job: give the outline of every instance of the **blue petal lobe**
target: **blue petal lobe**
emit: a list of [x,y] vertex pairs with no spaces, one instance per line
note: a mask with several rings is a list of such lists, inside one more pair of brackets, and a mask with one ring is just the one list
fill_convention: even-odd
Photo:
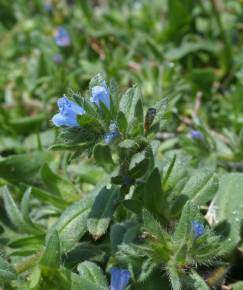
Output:
[[94,86],[92,89],[92,98],[91,96],[90,101],[94,103],[98,106],[100,105],[100,102],[103,102],[108,109],[110,109],[110,97],[109,92],[106,86]]
[[129,280],[131,276],[130,272],[127,270],[126,269],[112,268],[110,272],[111,272],[111,290],[125,290],[128,284]]
[[53,117],[52,120],[52,121],[54,125],[59,127],[61,126],[78,127],[79,125],[77,119],[77,115],[81,115],[85,113],[85,112],[82,107],[81,107],[72,101],[70,101],[67,97],[63,96],[65,97],[60,98],[57,102],[59,109],[60,112]]

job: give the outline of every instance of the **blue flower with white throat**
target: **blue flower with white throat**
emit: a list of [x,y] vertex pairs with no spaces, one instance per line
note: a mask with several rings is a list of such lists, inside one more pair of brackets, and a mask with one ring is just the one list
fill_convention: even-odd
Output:
[[131,274],[128,270],[124,269],[115,268],[111,268],[110,272],[111,274],[111,282],[110,289],[113,290],[125,290],[129,282],[130,276],[131,278]]
[[101,102],[108,108],[106,109],[110,109],[110,96],[109,91],[106,85],[105,81],[103,81],[102,85],[99,85],[92,87],[91,91],[91,95],[92,95],[90,99],[91,102],[94,103],[99,107]]
[[53,124],[58,127],[62,126],[75,127],[79,127],[79,124],[77,120],[77,115],[83,115],[85,112],[83,108],[74,102],[70,100],[65,96],[61,97],[63,98],[58,99],[57,103],[59,108],[59,113],[55,114],[52,119]]

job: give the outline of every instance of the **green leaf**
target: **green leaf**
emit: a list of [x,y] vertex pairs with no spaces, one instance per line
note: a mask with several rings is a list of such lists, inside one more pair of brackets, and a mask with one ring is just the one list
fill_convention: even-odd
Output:
[[205,51],[210,53],[214,53],[217,51],[217,47],[214,42],[206,40],[201,39],[200,41],[194,42],[185,41],[181,46],[171,49],[166,53],[165,57],[170,60],[173,61],[181,59],[190,54],[195,53],[199,51]]
[[87,261],[84,262],[78,265],[77,269],[79,274],[82,278],[83,279],[88,281],[97,287],[102,287],[107,289],[108,287],[107,281],[100,267],[98,267],[95,263]]
[[26,223],[21,213],[11,195],[7,187],[5,187],[1,190],[3,190],[3,195],[4,205],[7,212],[8,216],[11,221],[13,225],[15,225],[18,229],[28,233],[36,233],[36,229]]
[[190,201],[188,201],[185,205],[182,212],[178,225],[176,227],[174,234],[174,240],[179,243],[184,243],[185,240],[187,240],[192,230],[192,222],[195,221],[200,221],[202,218],[199,212],[199,208],[195,204]]
[[119,245],[124,244],[122,243],[127,244],[133,242],[139,232],[139,228],[137,224],[131,223],[119,223],[115,224],[114,224],[111,226],[110,235],[111,244],[113,251],[116,251]]
[[181,191],[179,196],[171,206],[171,211],[172,215],[177,215],[180,213],[183,206],[187,200],[191,200],[193,202],[198,205],[203,205],[210,201],[213,197],[217,191],[218,187],[218,179],[215,173],[214,174],[214,169],[204,168],[200,168],[191,173],[191,175],[185,183]]
[[39,266],[40,265],[38,265],[34,267],[32,273],[31,272],[29,279],[30,283],[29,284],[29,288],[32,290],[33,288],[33,290],[37,288],[41,278],[41,270]]
[[68,268],[72,268],[76,266],[79,263],[86,260],[99,260],[104,258],[105,252],[100,248],[102,247],[98,247],[90,242],[80,242],[78,245],[68,252],[63,256],[63,260],[64,266]]
[[169,264],[167,267],[168,274],[170,279],[171,285],[173,290],[181,290],[182,288],[182,287],[179,275],[177,270],[175,266]]
[[31,190],[32,195],[39,199],[40,200],[46,203],[48,203],[60,209],[64,209],[67,207],[68,203],[60,197],[57,196],[49,192],[37,187],[32,186],[32,192]]
[[30,186],[29,189],[28,187],[24,193],[23,197],[21,201],[20,208],[21,206],[21,212],[24,220],[26,224],[33,228],[33,232],[40,233],[44,233],[43,229],[39,226],[33,223],[30,217],[29,209],[29,205],[32,188]]
[[[76,128],[66,127],[61,129],[57,144],[61,144],[63,143],[70,146],[73,145],[77,146],[81,146],[80,150],[83,150],[90,147],[91,143],[92,144],[101,137],[101,133],[99,133],[92,128],[90,129],[87,125],[86,127],[82,126],[84,127],[74,127]],[[72,148],[69,149],[73,150]]]
[[[139,88],[135,87],[127,90],[127,91],[122,97],[120,101],[119,107],[120,111],[124,113],[127,119],[128,123],[129,124],[136,116],[136,107],[141,97],[141,92]],[[137,113],[138,115],[138,112]]]
[[181,2],[180,0],[170,0],[168,3],[169,14],[168,16],[170,24],[174,29],[179,29],[189,22],[189,21],[192,16],[190,12],[191,12],[193,6],[193,2],[191,0],[191,5],[189,8],[186,4],[188,1]]
[[49,150],[56,151],[79,151],[81,152],[89,148],[90,147],[90,143],[81,143],[73,145],[64,144],[60,143],[56,143],[58,144],[54,144],[49,147]]
[[46,186],[48,190],[49,191],[57,195],[57,196],[61,196],[65,199],[69,199],[75,198],[75,190],[71,182],[68,181],[56,174],[52,171],[47,163],[46,162],[41,169],[41,175],[42,179]]
[[242,290],[243,288],[243,281],[238,281],[240,282],[237,282],[231,285],[233,288],[233,290]]
[[[133,167],[129,170],[129,174],[132,178],[136,179],[141,177],[147,172],[149,164],[149,160],[147,159],[143,159],[143,160],[137,163],[135,163],[134,167]],[[130,161],[133,162],[133,161],[134,160]]]
[[0,256],[0,283],[1,281],[2,280],[7,281],[16,279],[16,273],[13,267],[6,261]]
[[77,118],[78,122],[80,126],[81,127],[91,131],[97,134],[99,134],[103,133],[103,129],[102,126],[97,119],[92,116],[87,114],[82,114],[84,115],[78,115]]
[[165,161],[165,165],[163,169],[163,174],[164,176],[163,185],[166,192],[169,189],[174,188],[178,183],[181,180],[188,175],[188,165],[190,164],[191,158],[191,157],[187,155],[183,152],[176,152],[176,156],[173,151],[167,154]]
[[22,248],[24,251],[27,247],[27,249],[34,249],[35,251],[40,248],[43,244],[45,236],[44,234],[39,234],[41,235],[30,235],[26,237],[20,237],[16,239],[11,240],[8,244],[9,247],[15,249]]
[[160,224],[153,216],[148,210],[144,209],[143,212],[143,227],[145,231],[149,233],[157,239],[166,244],[170,239],[168,233],[163,230]]
[[110,146],[103,144],[96,144],[93,151],[94,157],[98,165],[103,166],[107,165],[108,164],[113,164],[112,156],[111,153]]
[[214,169],[204,168],[203,169],[199,169],[194,171],[185,185],[181,193],[183,195],[189,196],[188,197],[188,199],[192,200],[195,204],[200,205],[204,204],[211,200],[218,189],[218,180],[215,173],[214,174]]
[[126,133],[128,125],[126,117],[124,113],[120,111],[119,110],[117,117],[117,125],[120,132],[124,135]]
[[118,188],[116,187],[112,187],[109,189],[105,187],[104,187],[99,193],[96,198],[89,216],[87,224],[89,232],[90,232],[95,239],[97,239],[105,233],[108,227],[114,212],[118,203],[120,199],[120,193]]
[[135,213],[138,215],[140,215],[144,206],[143,207],[143,202],[141,200],[135,199],[125,199],[122,203],[126,208]]
[[168,100],[167,98],[163,98],[158,102],[156,103],[154,107],[156,110],[156,114],[154,119],[153,124],[160,123],[158,124],[163,125],[163,121],[165,121],[167,117],[166,115],[166,111],[168,106]]
[[149,177],[146,183],[145,187],[144,202],[146,206],[154,212],[156,212],[161,213],[161,209],[166,206],[162,203],[165,203],[165,199],[163,199],[163,194],[161,180],[160,174],[158,169],[154,167],[154,169],[149,176]]
[[6,179],[7,180],[11,182],[31,182],[32,180],[38,172],[41,167],[49,158],[50,155],[46,153],[40,152],[34,152],[36,153],[14,155],[9,157],[3,158],[0,162],[0,178]]
[[163,289],[171,289],[170,284],[166,275],[161,275],[161,270],[158,266],[158,268],[154,270],[151,274],[145,281],[138,283],[134,282],[132,286],[134,287],[131,289],[138,290],[144,289],[149,290],[157,290],[157,288],[161,285],[163,285]]
[[47,236],[47,240],[49,238],[53,231],[57,230],[59,236],[61,248],[62,253],[69,250],[74,247],[76,243],[80,240],[85,233],[87,229],[87,220],[94,198],[93,196],[88,196],[81,199],[80,201],[76,202],[67,208],[62,214],[54,225],[50,229]]
[[206,283],[201,276],[200,277],[198,273],[193,270],[192,270],[190,274],[190,278],[193,280],[192,287],[193,285],[194,289],[201,290],[208,290],[210,289]]
[[95,263],[87,261],[84,261],[78,265],[78,269],[79,275],[72,273],[71,280],[72,278],[72,286],[71,290],[109,290],[108,284],[106,279],[100,267],[95,264]]
[[44,252],[40,262],[41,264],[50,268],[58,268],[60,264],[60,242],[58,233],[55,229],[52,234],[50,236],[47,242],[45,251]]
[[140,133],[142,136],[144,128],[143,127],[144,119],[143,106],[141,98],[139,98],[135,108],[135,116],[138,123],[140,127]]
[[229,251],[233,250],[240,240],[240,234],[241,222],[243,218],[242,194],[243,182],[243,173],[228,173],[221,176],[219,180],[219,188],[214,200],[211,208],[207,215],[209,217],[212,215],[217,222],[226,221],[230,226],[230,232],[229,237],[227,242],[227,246],[228,250]]
[[136,143],[137,142],[131,139],[126,139],[124,140],[123,141],[119,143],[119,147],[123,149],[135,150],[133,149],[138,148],[138,144]]
[[28,116],[10,120],[10,124],[13,129],[17,132],[21,134],[26,133],[31,133],[29,132],[38,130],[43,122],[44,119],[46,119],[46,115],[44,114],[37,114],[39,115],[32,116]]

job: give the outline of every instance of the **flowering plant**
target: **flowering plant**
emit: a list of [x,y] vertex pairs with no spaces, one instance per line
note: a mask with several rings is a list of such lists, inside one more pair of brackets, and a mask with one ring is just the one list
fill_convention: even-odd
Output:
[[[227,263],[223,263],[223,257],[231,251],[236,241],[231,239],[231,232],[223,233],[220,227],[213,229],[203,215],[202,210],[218,190],[218,179],[213,168],[207,167],[194,168],[190,156],[179,151],[171,151],[163,157],[160,153],[160,142],[156,137],[156,133],[162,130],[168,116],[167,99],[163,98],[152,107],[145,110],[143,104],[140,90],[136,85],[120,96],[114,83],[108,84],[100,74],[91,79],[87,96],[82,96],[74,92],[57,100],[58,112],[53,116],[51,121],[58,131],[57,142],[51,146],[52,150],[69,152],[69,161],[87,156],[92,164],[102,168],[102,176],[97,184],[93,182],[93,189],[79,197],[70,195],[74,191],[72,183],[55,174],[47,165],[43,166],[41,173],[47,188],[53,190],[57,195],[53,196],[34,187],[28,189],[24,194],[20,211],[13,200],[7,186],[3,193],[6,209],[13,222],[17,213],[21,223],[17,226],[31,235],[31,239],[37,239],[40,243],[30,250],[33,255],[29,260],[19,263],[15,270],[1,257],[0,262],[8,268],[7,276],[14,280],[17,272],[21,273],[33,268],[32,274],[28,277],[28,289],[46,289],[45,285],[74,290],[121,290],[160,289],[206,289],[217,284],[224,276],[228,268]],[[48,227],[46,236],[43,226],[30,218],[28,211],[29,201],[31,193],[46,199],[56,208],[64,210],[52,225]],[[223,269],[219,274],[202,275],[205,265],[214,265],[215,269]],[[62,197],[63,187],[66,187],[72,200]],[[221,262],[216,261],[215,257],[222,258]],[[41,245],[44,237],[45,246]]]

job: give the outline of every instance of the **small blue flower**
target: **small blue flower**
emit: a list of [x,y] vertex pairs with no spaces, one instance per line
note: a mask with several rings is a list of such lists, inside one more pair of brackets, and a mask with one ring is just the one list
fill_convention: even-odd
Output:
[[62,55],[57,53],[57,55],[56,53],[53,57],[53,62],[56,64],[62,64],[63,63],[63,59]]
[[104,138],[104,142],[107,144],[109,144],[113,141],[114,137],[112,133],[108,132],[109,133],[105,133]]
[[105,143],[108,144],[109,144],[120,135],[118,128],[115,122],[112,122],[109,127],[109,132],[105,133],[104,138]]
[[129,176],[124,176],[123,179],[123,183],[125,186],[129,186],[133,183],[133,179]]
[[64,27],[60,26],[57,31],[55,37],[55,41],[58,46],[63,47],[70,46],[71,42],[71,40],[69,35],[67,31]]
[[111,274],[111,282],[110,289],[113,290],[125,290],[128,284],[129,280],[131,276],[130,272],[128,270],[124,269],[115,268],[111,268],[110,272]]
[[192,139],[198,140],[202,140],[203,138],[203,136],[201,132],[197,130],[190,130],[190,135]]
[[65,96],[61,97],[57,102],[59,109],[60,112],[54,115],[52,119],[53,124],[58,127],[63,126],[76,127],[80,126],[79,125],[77,121],[77,115],[81,115],[85,113],[85,112],[82,107],[72,101],[71,101]]
[[100,105],[100,102],[104,103],[105,106],[109,109],[110,109],[110,95],[107,87],[104,81],[102,86],[94,86],[91,91],[92,97],[91,96],[90,101],[94,103],[98,106]]
[[201,223],[194,221],[192,223],[192,227],[194,231],[195,237],[195,239],[197,239],[202,235],[204,234],[204,227]]

